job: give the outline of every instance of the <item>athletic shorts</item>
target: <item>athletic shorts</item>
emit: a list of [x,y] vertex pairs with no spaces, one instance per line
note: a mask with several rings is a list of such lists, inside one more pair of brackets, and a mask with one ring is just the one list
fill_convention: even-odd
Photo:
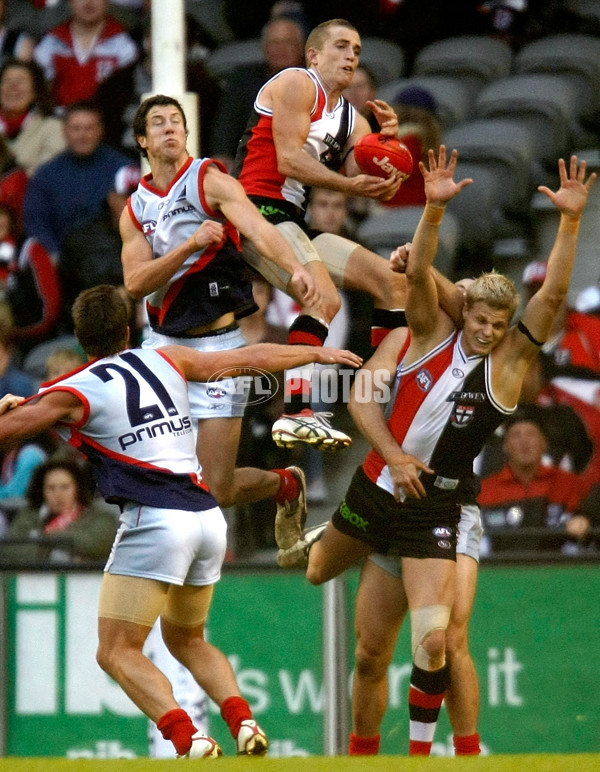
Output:
[[[478,562],[480,554],[483,531],[479,507],[474,504],[462,505],[458,531],[456,553],[468,555]],[[376,553],[369,555],[368,559],[392,575],[398,577],[402,577],[402,570],[401,557]]]
[[[297,223],[290,221],[275,223],[277,228],[292,247],[299,261],[303,264],[315,261],[321,261],[325,265],[335,285],[340,288],[344,286],[344,281],[348,260],[353,251],[358,247],[357,243],[335,234],[327,233],[322,233],[311,239],[307,234]],[[246,239],[243,246],[243,259],[256,270],[273,286],[286,293],[291,276],[289,272],[262,256],[251,242]]]
[[[239,378],[227,378],[209,383],[197,382],[189,382],[188,388],[191,416],[196,419],[243,417],[250,389],[249,379]],[[142,343],[142,348],[156,348],[172,345],[186,346],[202,352],[215,352],[242,348],[247,344],[241,329],[237,328],[232,330],[194,338],[169,336],[152,331]]]
[[373,547],[375,552],[387,555],[420,558],[456,559],[457,528],[460,516],[460,507],[456,505],[429,510],[397,502],[392,495],[372,482],[361,467],[356,470],[344,499],[331,519],[336,529]]
[[226,549],[226,522],[220,507],[199,511],[191,511],[143,506],[133,503],[125,508],[120,518],[120,525],[104,571],[109,573],[151,579],[177,585],[190,585],[201,586],[213,584],[219,580]]

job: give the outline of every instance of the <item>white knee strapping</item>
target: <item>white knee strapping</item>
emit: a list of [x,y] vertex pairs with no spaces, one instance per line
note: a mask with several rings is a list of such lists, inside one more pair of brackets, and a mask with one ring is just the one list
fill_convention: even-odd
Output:
[[411,645],[413,660],[416,666],[424,670],[430,670],[430,658],[427,652],[422,645],[426,638],[435,630],[446,630],[450,617],[451,607],[444,605],[431,605],[417,608],[410,612],[411,622]]

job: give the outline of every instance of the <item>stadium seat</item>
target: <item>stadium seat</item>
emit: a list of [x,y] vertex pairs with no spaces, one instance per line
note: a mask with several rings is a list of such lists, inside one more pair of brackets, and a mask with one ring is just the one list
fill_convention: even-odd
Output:
[[391,40],[367,36],[362,38],[362,48],[360,61],[373,71],[381,84],[402,77],[404,73],[404,53],[401,47]]
[[511,118],[520,120],[533,131],[537,143],[536,153],[541,160],[552,163],[568,150],[578,117],[578,96],[570,81],[561,75],[535,73],[515,75],[493,82],[484,87],[478,95],[475,103],[474,114],[476,118]]
[[441,75],[462,80],[470,89],[473,97],[483,85],[497,79],[506,77],[510,74],[514,55],[508,43],[494,37],[482,35],[464,35],[447,38],[427,45],[416,55],[413,67],[413,75]]
[[397,93],[408,87],[415,86],[428,90],[434,98],[437,104],[437,115],[443,127],[447,128],[467,119],[472,103],[470,91],[467,85],[460,80],[439,75],[430,76],[415,76],[398,79],[384,85],[378,89],[377,97],[393,105]]
[[457,125],[447,131],[444,136],[444,141],[449,149],[457,148],[461,161],[483,163],[492,168],[499,179],[499,193],[503,206],[509,210],[515,210],[528,205],[531,197],[532,177],[536,160],[536,139],[531,129],[519,120],[507,118],[489,118],[465,122]]
[[[367,217],[358,228],[357,235],[358,241],[384,257],[388,258],[392,250],[412,239],[423,211],[423,206],[408,206],[389,209],[381,209]],[[448,212],[444,218],[440,231],[438,255],[436,259],[436,267],[446,275],[451,276],[453,271],[453,263],[459,239],[459,228],[455,216]]]
[[516,73],[555,73],[568,77],[577,92],[580,113],[600,107],[600,38],[584,34],[555,34],[528,43],[516,54],[514,68]]

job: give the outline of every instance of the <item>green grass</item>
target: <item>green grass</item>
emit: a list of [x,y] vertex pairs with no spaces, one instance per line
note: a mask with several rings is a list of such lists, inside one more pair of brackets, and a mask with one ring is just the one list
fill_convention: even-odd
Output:
[[[533,772],[595,772],[600,769],[600,755],[592,754],[524,754],[469,758],[429,758],[423,759],[394,756],[352,757],[269,758],[259,759],[225,757],[200,763],[215,764],[215,772],[238,772],[246,769],[251,765],[261,772],[343,772],[347,770],[359,772],[512,772],[522,769]],[[102,772],[111,766],[115,772],[160,772],[164,769],[174,770],[173,764],[190,764],[190,761],[145,759],[125,760],[118,759],[70,760],[63,758],[33,758],[0,758],[0,772]]]

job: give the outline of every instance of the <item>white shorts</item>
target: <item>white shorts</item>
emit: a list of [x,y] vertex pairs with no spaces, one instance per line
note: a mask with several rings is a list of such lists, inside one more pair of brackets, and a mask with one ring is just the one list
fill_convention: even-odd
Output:
[[[188,388],[191,416],[196,419],[243,417],[249,393],[250,383],[245,378],[228,378],[208,383],[200,382],[190,382]],[[238,328],[224,333],[193,338],[169,336],[152,331],[142,343],[142,348],[156,348],[172,345],[186,346],[202,352],[214,352],[242,348],[247,344],[241,329]]]
[[227,525],[221,509],[217,507],[201,511],[192,511],[159,508],[132,504],[125,508],[120,518],[120,524],[111,552],[104,570],[109,573],[151,579],[172,584],[201,586],[213,584],[219,580],[226,549],[226,537]]
[[[311,240],[298,224],[291,221],[287,221],[274,225],[292,246],[299,261],[303,264],[316,261],[322,262],[326,267],[335,286],[343,288],[348,260],[359,244],[336,234],[326,233],[320,234]],[[252,243],[246,240],[243,246],[243,259],[263,276],[271,285],[286,293],[291,274],[281,267],[262,256]]]
[[[483,532],[480,510],[478,506],[474,505],[462,505],[461,510],[461,516],[458,526],[457,545],[456,554],[465,554],[479,562]],[[370,560],[395,577],[401,577],[402,558],[397,556],[390,556],[377,553],[367,556]]]

